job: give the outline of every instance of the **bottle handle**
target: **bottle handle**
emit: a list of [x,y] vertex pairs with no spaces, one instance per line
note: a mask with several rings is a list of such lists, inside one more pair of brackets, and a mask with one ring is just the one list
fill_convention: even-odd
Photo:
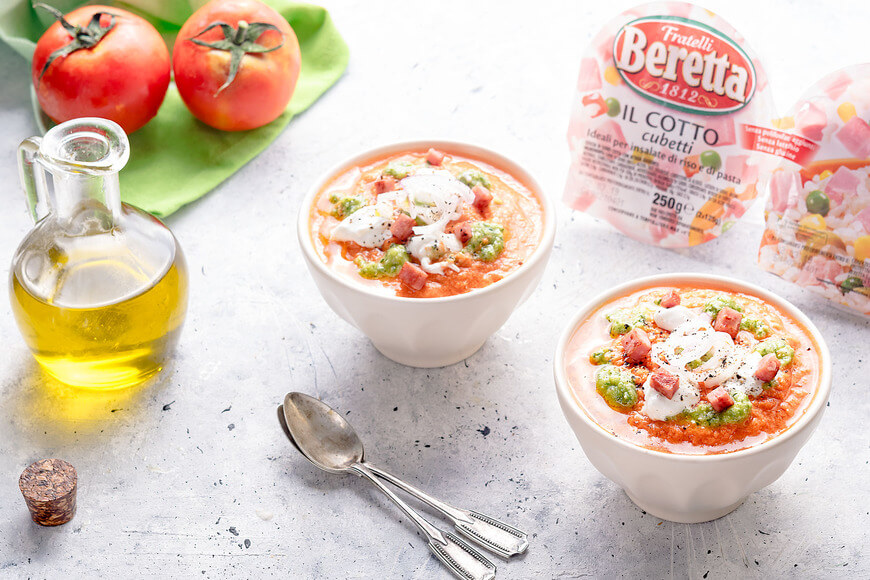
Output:
[[49,206],[45,197],[46,187],[45,174],[38,159],[42,138],[38,137],[31,137],[23,141],[18,147],[18,156],[19,178],[25,192],[27,205],[32,218],[36,223],[49,213]]

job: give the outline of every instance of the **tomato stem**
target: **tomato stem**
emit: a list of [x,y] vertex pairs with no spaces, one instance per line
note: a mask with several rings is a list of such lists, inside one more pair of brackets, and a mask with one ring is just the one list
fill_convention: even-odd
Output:
[[[261,22],[248,23],[244,20],[239,20],[236,28],[224,21],[214,21],[188,40],[198,45],[215,50],[227,51],[231,54],[230,67],[226,81],[217,91],[214,96],[216,97],[232,83],[237,75],[244,55],[266,53],[274,51],[284,46],[284,34],[273,24]],[[281,42],[274,46],[270,47],[262,45],[257,42],[263,33],[272,29],[281,35]],[[210,42],[199,39],[198,37],[215,28],[220,28],[224,36],[223,39]]]
[[[97,45],[107,33],[116,26],[116,15],[108,12],[98,12],[93,14],[87,26],[83,27],[69,23],[62,12],[51,6],[36,2],[32,7],[43,9],[51,13],[73,39],[69,43],[51,53],[40,73],[39,80],[43,77],[51,64],[58,58],[65,57],[78,50],[91,48]],[[103,15],[110,16],[110,21],[107,27],[101,26],[100,21]]]

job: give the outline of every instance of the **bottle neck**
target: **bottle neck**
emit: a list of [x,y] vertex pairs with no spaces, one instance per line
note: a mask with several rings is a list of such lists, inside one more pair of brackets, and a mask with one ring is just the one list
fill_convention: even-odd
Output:
[[50,190],[52,213],[56,221],[71,233],[89,234],[110,231],[119,226],[122,220],[118,173],[95,175],[82,173],[64,172],[48,173],[47,180]]

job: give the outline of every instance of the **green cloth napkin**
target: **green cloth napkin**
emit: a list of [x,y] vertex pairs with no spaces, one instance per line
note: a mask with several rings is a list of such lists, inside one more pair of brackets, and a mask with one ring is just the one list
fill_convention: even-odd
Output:
[[[301,72],[292,98],[285,112],[271,124],[246,132],[225,132],[214,129],[196,120],[186,108],[172,83],[156,117],[130,136],[131,150],[130,161],[120,175],[123,200],[163,218],[205,194],[239,169],[263,150],[282,132],[292,117],[308,108],[340,78],[348,63],[348,49],[325,8],[287,0],[264,0],[288,20],[298,38],[301,51]],[[0,38],[25,58],[31,61],[36,42],[53,19],[45,12],[31,8],[31,0],[13,0],[4,8],[0,6]],[[181,25],[206,0],[129,0],[125,2],[111,0],[101,3],[123,7],[151,21],[171,46]],[[43,0],[66,13],[81,4],[92,3],[72,0]]]

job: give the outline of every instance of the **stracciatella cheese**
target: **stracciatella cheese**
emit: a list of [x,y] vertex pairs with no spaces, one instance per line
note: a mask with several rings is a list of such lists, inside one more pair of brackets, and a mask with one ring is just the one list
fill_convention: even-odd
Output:
[[645,4],[625,12],[609,23],[593,40],[582,61],[568,132],[571,162],[565,193],[566,204],[605,220],[634,239],[666,247],[694,246],[713,239],[728,229],[742,216],[760,189],[759,181],[769,172],[774,159],[747,146],[769,124],[773,109],[763,69],[740,35],[721,18],[699,7],[679,2]]

